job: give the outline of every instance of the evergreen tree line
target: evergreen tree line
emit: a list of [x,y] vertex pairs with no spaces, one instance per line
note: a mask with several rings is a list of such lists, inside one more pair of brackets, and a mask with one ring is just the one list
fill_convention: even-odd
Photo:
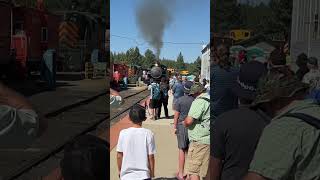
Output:
[[[97,14],[100,14],[100,12],[104,11],[103,6],[102,7],[103,1],[101,0],[53,0],[43,0],[45,8],[49,10],[50,11],[58,11],[73,10],[77,10],[83,12],[89,12]],[[22,6],[26,7],[35,8],[36,6],[37,0],[12,0],[13,3],[17,6]],[[107,10],[107,14],[109,14],[109,3],[107,3]]]
[[213,16],[212,29],[217,33],[228,33],[232,29],[249,29],[253,30],[257,34],[261,34],[266,36],[282,38],[282,39],[286,38],[290,36],[291,23],[292,15],[292,0],[270,0],[268,4],[265,3],[255,4],[249,2],[239,4],[237,0],[217,0],[215,4],[211,4],[211,6],[214,10]]
[[[136,47],[135,48],[131,48],[125,52],[115,53],[117,52],[111,52],[110,55],[110,61],[114,63],[120,63],[128,65],[135,65],[140,66],[143,68],[148,69],[155,63],[157,59],[156,56],[152,50],[148,49],[146,50],[144,54],[141,54],[139,49],[140,48]],[[198,75],[201,69],[201,58],[199,57],[192,63],[188,63],[184,62],[184,58],[181,52],[178,55],[176,60],[162,58],[160,61],[161,63],[169,68],[172,68],[178,71],[187,70],[192,74],[197,75]]]

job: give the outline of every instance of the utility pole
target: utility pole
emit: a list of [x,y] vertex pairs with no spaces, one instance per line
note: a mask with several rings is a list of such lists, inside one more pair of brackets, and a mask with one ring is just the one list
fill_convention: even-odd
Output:
[[309,12],[310,12],[309,16],[309,20],[308,24],[309,22],[308,31],[308,47],[307,56],[310,57],[311,49],[311,40],[312,42],[311,36],[312,20],[312,2],[313,1],[309,0]]
[[103,27],[103,33],[102,31],[103,35],[104,38],[103,39],[104,43],[103,41],[103,47],[104,53],[106,56],[106,51],[107,51],[106,47],[106,43],[107,37],[106,38],[107,34],[106,36],[107,24],[107,0],[103,0],[104,3],[103,10],[104,8],[103,13],[104,16],[103,16],[105,19],[105,23]]
[[[102,5],[101,7],[102,2],[98,4],[101,4],[99,5],[100,17],[98,20],[98,44],[99,50],[101,53],[103,49],[102,46]],[[102,1],[104,0],[100,0]]]

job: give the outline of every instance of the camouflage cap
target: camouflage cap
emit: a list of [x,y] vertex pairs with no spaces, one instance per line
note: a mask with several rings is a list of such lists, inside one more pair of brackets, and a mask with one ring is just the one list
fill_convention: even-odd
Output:
[[301,90],[305,90],[309,88],[308,84],[303,83],[297,79],[291,76],[287,76],[281,73],[269,73],[269,74],[261,78],[258,84],[257,95],[252,105],[257,105],[263,103],[269,102],[278,98],[286,98],[294,96],[297,92]]
[[204,92],[205,90],[204,86],[200,83],[199,82],[195,82],[197,83],[194,83],[190,89],[190,93],[189,94],[191,95]]

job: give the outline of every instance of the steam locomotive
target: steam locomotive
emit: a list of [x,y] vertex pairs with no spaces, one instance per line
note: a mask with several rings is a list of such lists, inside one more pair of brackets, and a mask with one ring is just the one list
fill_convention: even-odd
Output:
[[153,65],[151,66],[150,75],[152,79],[156,81],[160,81],[163,77],[167,79],[169,78],[169,73],[168,75],[167,67],[164,65],[160,64],[160,62],[158,61]]

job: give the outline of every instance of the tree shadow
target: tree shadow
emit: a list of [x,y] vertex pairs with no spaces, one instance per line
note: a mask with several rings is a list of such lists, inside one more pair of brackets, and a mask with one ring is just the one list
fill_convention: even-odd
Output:
[[[27,97],[40,93],[48,91],[50,91],[50,90],[45,82],[40,81],[36,80],[26,80],[24,81],[3,81],[5,85],[6,85],[16,91]],[[56,82],[56,88],[60,87],[75,86],[67,82]]]

